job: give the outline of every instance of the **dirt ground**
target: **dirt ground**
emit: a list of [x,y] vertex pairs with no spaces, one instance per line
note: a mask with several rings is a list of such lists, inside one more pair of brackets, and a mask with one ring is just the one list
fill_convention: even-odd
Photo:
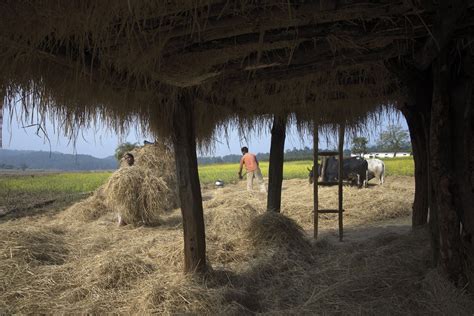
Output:
[[[183,275],[183,241],[181,215],[178,209],[163,217],[161,225],[156,227],[117,227],[115,214],[106,211],[93,219],[79,216],[77,209],[52,208],[15,218],[0,218],[0,313],[150,313],[171,314],[182,313],[205,314],[372,314],[472,314],[474,307],[472,298],[461,289],[456,289],[430,265],[429,238],[426,228],[411,231],[410,217],[415,181],[410,177],[389,177],[383,186],[373,185],[366,189],[344,187],[344,242],[338,242],[337,214],[321,215],[319,241],[313,241],[312,187],[304,180],[284,180],[282,216],[265,213],[266,195],[258,192],[247,194],[244,182],[222,188],[203,187],[204,211],[209,272],[203,276]],[[337,204],[337,187],[320,187],[321,208],[334,208]]]

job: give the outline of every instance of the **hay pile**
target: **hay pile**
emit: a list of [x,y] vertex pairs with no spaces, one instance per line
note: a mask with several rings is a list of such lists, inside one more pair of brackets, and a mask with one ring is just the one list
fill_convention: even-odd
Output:
[[160,215],[170,211],[178,206],[178,198],[174,156],[170,147],[162,143],[157,143],[153,145],[148,145],[134,149],[131,153],[135,156],[135,165],[129,166],[122,161],[120,169],[113,173],[106,184],[98,189],[91,197],[72,206],[65,214],[70,218],[85,222],[96,220],[106,214],[112,212],[120,215],[127,224],[143,225],[156,225],[160,223]]
[[304,252],[311,248],[303,228],[293,220],[279,213],[271,212],[266,212],[253,220],[247,230],[248,236],[256,250],[260,249],[277,248],[291,249],[292,252]]
[[72,220],[77,220],[83,222],[89,222],[98,219],[109,212],[109,211],[104,203],[105,196],[103,186],[100,186],[90,197],[71,206],[64,214],[64,216]]
[[159,223],[159,214],[171,210],[176,206],[176,200],[173,199],[174,193],[168,186],[166,182],[161,177],[157,177],[155,173],[148,169],[137,166],[133,166],[120,169],[113,174],[105,186],[105,192],[107,192],[105,203],[112,210],[120,215],[127,224],[138,224],[153,225]]
[[[284,215],[265,212],[265,198],[245,192],[245,182],[218,190],[212,189],[204,190],[207,252],[210,268],[206,276],[183,275],[183,235],[179,209],[175,209],[162,217],[162,225],[155,227],[135,226],[117,227],[114,223],[98,220],[86,222],[68,220],[63,214],[26,217],[14,221],[0,222],[0,314],[67,314],[71,313],[92,314],[228,314],[232,315],[253,314],[387,314],[446,314],[459,315],[470,314],[474,308],[472,296],[454,287],[438,272],[430,269],[429,232],[424,229],[413,231],[371,226],[385,205],[379,201],[379,209],[360,211],[345,221],[345,242],[337,242],[337,222],[331,218],[321,218],[322,231],[320,240],[312,243],[309,232],[311,222],[295,216],[303,211],[297,209],[302,201],[299,196],[284,195],[283,202],[288,209]],[[398,191],[406,200],[411,197],[399,187],[412,187],[410,182],[389,178],[386,194],[395,196]],[[285,193],[291,191],[293,186],[302,191],[298,181],[284,181]],[[366,203],[353,198],[352,203]],[[361,221],[368,223],[363,227],[358,226]],[[366,234],[370,230],[375,230],[377,234]],[[356,233],[365,238],[355,239]]]

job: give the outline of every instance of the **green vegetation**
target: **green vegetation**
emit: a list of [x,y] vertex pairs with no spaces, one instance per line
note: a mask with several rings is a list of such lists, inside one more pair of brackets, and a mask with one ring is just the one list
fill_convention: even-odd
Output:
[[[217,164],[200,166],[199,169],[200,179],[203,184],[212,183],[218,179],[228,183],[238,181],[238,163],[229,163],[227,164]],[[312,168],[312,161],[292,161],[284,163],[284,179],[301,178],[306,178],[308,174],[306,167]],[[260,167],[264,177],[268,176],[268,162],[260,162]],[[245,174],[245,169],[242,173]]]
[[368,141],[366,137],[355,137],[352,139],[352,143],[351,152],[355,154],[363,154],[367,153],[367,147]]
[[[199,170],[201,182],[205,184],[214,182],[215,180],[220,179],[226,182],[233,182],[237,181],[238,164],[234,163],[232,164],[217,164],[200,166]],[[386,170],[385,176],[397,175],[410,176],[414,176],[414,165],[412,157],[401,157],[399,158],[393,158],[381,159],[385,162]],[[303,178],[303,179],[308,177],[308,172],[306,168],[311,168],[313,162],[309,160],[304,160],[302,161],[293,161],[285,162],[284,167],[284,179]],[[268,162],[260,162],[260,166],[264,177],[268,176]]]
[[402,129],[401,125],[389,125],[386,130],[379,135],[379,139],[377,143],[378,147],[387,152],[392,152],[396,153],[401,151],[406,148],[410,148],[411,147],[410,143],[410,139],[408,131]]
[[88,192],[92,191],[105,182],[111,173],[109,172],[80,172],[75,173],[64,173],[37,175],[30,175],[8,176],[0,178],[0,188],[12,191],[35,192],[42,192],[46,191],[50,192],[77,193]]
[[404,176],[414,176],[414,162],[412,157],[402,157],[398,158],[394,158],[382,159],[384,161],[386,169],[385,174],[387,176],[397,175]]
[[[40,175],[24,175],[0,177],[0,189],[9,192],[16,191],[36,193],[47,192],[76,193],[89,192],[94,190],[106,181],[111,173],[109,172],[80,172],[75,173],[63,173]],[[238,164],[235,163],[231,164],[217,164],[201,166],[198,168],[202,184],[209,184],[214,182],[215,180],[220,179],[228,183],[238,181]],[[396,175],[413,176],[414,172],[414,165],[412,157],[405,157],[401,158],[395,158],[385,159],[386,171],[386,176]],[[301,178],[306,178],[308,174],[307,167],[312,167],[312,161],[306,160],[304,161],[294,161],[286,162],[284,166],[284,179]],[[260,165],[264,176],[268,176],[268,162],[261,162]]]

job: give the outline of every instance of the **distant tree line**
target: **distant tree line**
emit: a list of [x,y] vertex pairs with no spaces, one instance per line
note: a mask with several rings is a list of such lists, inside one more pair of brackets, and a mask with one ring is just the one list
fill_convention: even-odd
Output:
[[40,169],[45,170],[49,169],[60,170],[109,170],[116,169],[118,165],[114,157],[109,157],[100,159],[89,155],[80,155],[66,154],[54,152],[34,151],[10,150],[0,149],[0,169],[18,169],[22,170],[31,169]]
[[[368,139],[365,137],[354,137],[352,140],[352,144],[351,149],[344,149],[344,155],[347,156],[354,154],[363,154],[373,152],[393,152],[394,154],[398,152],[412,152],[408,131],[404,130],[400,125],[389,125],[386,130],[382,131],[375,145],[368,146]],[[286,150],[284,159],[286,161],[313,160],[313,149],[306,146],[300,149],[295,148]],[[223,163],[237,163],[240,161],[241,155],[232,154],[232,155],[209,157],[198,157],[198,163],[202,165],[206,164]],[[269,153],[258,153],[256,158],[260,161],[269,161]],[[325,150],[336,151],[337,148],[325,149]],[[320,151],[324,151],[322,148]]]

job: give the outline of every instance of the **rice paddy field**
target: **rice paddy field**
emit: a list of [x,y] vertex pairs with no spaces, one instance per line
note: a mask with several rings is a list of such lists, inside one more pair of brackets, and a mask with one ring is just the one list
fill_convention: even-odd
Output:
[[[203,166],[200,170],[206,231],[208,272],[203,275],[183,275],[183,237],[180,210],[175,208],[160,216],[160,225],[151,227],[137,225],[117,226],[116,214],[86,202],[96,196],[99,203],[104,191],[98,190],[92,195],[87,193],[106,181],[108,174],[62,174],[2,177],[0,207],[5,210],[0,219],[0,314],[63,314],[67,313],[108,314],[148,314],[251,315],[255,314],[292,315],[310,314],[471,315],[474,310],[473,297],[462,289],[457,289],[430,265],[429,234],[425,226],[412,231],[410,224],[411,205],[414,192],[414,177],[389,172],[384,185],[371,185],[366,189],[344,186],[344,241],[338,241],[337,214],[322,214],[319,218],[319,239],[313,240],[312,188],[306,181],[306,162],[286,163],[281,214],[265,212],[266,193],[245,191],[245,181],[233,181],[237,165]],[[334,208],[337,204],[337,187],[320,187],[320,208]],[[227,174],[229,181],[223,188],[215,188],[211,183]],[[20,203],[13,195],[21,196],[27,201]],[[82,183],[72,184],[76,176]],[[71,176],[61,185],[57,183]],[[50,203],[38,203],[50,199]]]
[[[208,165],[200,166],[200,174],[201,182],[205,184],[209,183],[213,183],[216,179],[220,179],[226,182],[235,182],[237,178],[238,164],[214,164]],[[399,158],[395,158],[385,159],[384,161],[386,168],[386,175],[393,175],[414,176],[414,163],[412,157],[401,157]],[[284,167],[284,179],[304,179],[308,177],[308,173],[307,168],[311,168],[314,162],[307,160],[309,161],[293,161],[285,162]],[[260,167],[264,177],[268,176],[268,162],[260,162]]]

